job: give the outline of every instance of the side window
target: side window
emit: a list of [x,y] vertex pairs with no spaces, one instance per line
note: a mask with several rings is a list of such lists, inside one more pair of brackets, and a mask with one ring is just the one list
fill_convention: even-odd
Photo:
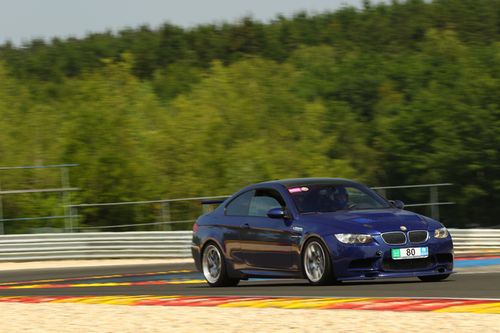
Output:
[[226,215],[241,216],[248,216],[250,203],[252,199],[253,195],[255,191],[249,191],[240,195],[231,201],[226,207]]
[[270,209],[274,208],[285,207],[284,201],[280,194],[276,190],[264,189],[255,190],[255,194],[251,201],[248,215],[253,216],[265,217]]

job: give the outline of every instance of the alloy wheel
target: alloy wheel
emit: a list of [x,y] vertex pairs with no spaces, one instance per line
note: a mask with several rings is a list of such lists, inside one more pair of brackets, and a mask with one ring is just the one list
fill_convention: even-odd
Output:
[[309,280],[313,282],[317,282],[321,280],[325,273],[326,263],[326,259],[325,254],[321,245],[316,241],[311,241],[307,246],[304,257],[304,264],[305,272]]
[[221,275],[222,269],[222,260],[221,253],[215,245],[208,245],[203,254],[203,273],[208,282],[213,283],[213,284],[217,283]]

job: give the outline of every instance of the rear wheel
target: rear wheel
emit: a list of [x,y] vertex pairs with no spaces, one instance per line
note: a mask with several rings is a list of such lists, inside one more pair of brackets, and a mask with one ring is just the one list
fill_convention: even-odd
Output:
[[449,274],[443,274],[439,275],[421,276],[417,277],[422,281],[425,282],[436,282],[441,281],[449,277],[451,275]]
[[312,285],[327,285],[336,282],[333,275],[330,258],[326,249],[322,243],[316,239],[312,239],[304,246],[303,257],[303,269],[306,277]]
[[228,277],[226,269],[226,264],[222,252],[216,244],[210,243],[205,247],[203,251],[202,262],[203,273],[205,278],[210,286],[214,287],[231,286],[235,286],[239,283],[239,279],[233,279]]

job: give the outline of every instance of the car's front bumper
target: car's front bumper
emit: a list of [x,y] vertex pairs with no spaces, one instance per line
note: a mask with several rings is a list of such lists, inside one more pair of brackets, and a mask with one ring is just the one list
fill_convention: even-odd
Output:
[[[335,277],[340,280],[363,280],[379,278],[400,278],[435,275],[448,274],[453,273],[453,244],[450,236],[444,239],[429,238],[425,243],[413,244],[409,243],[401,245],[388,245],[379,237],[375,237],[374,242],[369,244],[357,245],[349,245],[340,243],[331,235],[326,241],[329,248],[332,262],[332,267]],[[410,247],[428,247],[429,255],[427,258],[394,260],[391,256],[391,250],[395,248],[407,248]]]

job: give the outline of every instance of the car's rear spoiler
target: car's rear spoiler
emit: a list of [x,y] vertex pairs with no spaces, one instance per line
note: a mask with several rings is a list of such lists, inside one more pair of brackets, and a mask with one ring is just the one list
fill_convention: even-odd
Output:
[[226,199],[217,199],[213,200],[202,200],[201,203],[203,205],[215,204],[219,204],[223,203]]

